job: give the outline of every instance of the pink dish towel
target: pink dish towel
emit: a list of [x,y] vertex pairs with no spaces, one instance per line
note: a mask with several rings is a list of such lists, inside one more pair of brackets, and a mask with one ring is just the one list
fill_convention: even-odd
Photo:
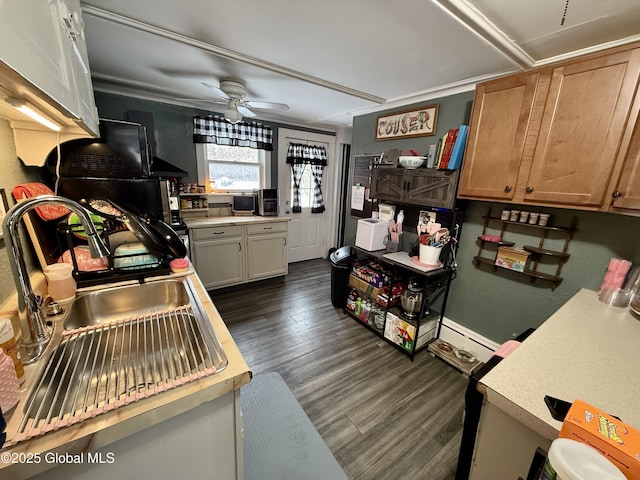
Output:
[[[12,191],[12,195],[14,199],[19,200],[26,198],[33,198],[42,195],[55,195],[53,191],[46,185],[38,182],[34,182],[17,185]],[[35,208],[36,212],[41,219],[45,221],[57,220],[69,214],[72,211],[61,205],[53,205],[45,204]]]
[[499,356],[505,358],[521,344],[521,342],[514,340],[508,340],[499,347],[494,353],[495,356]]

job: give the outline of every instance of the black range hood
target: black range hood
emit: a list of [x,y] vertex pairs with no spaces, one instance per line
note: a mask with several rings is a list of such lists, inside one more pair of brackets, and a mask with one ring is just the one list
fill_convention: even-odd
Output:
[[186,177],[190,174],[188,172],[158,157],[154,156],[153,155],[151,163],[151,171],[150,173],[152,177],[165,178],[177,178]]

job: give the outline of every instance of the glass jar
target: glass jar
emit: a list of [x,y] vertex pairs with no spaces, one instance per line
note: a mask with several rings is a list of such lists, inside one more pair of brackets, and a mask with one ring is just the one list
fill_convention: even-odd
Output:
[[347,298],[346,304],[346,308],[354,313],[356,309],[357,293],[355,290],[351,290]]
[[44,268],[44,272],[48,286],[48,295],[52,297],[56,302],[61,303],[69,302],[75,298],[76,290],[77,286],[72,274],[73,270],[73,265],[68,263],[58,263],[49,265]]

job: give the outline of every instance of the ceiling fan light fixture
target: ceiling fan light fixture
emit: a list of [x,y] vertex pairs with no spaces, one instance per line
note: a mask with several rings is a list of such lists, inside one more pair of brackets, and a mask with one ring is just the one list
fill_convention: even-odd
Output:
[[241,113],[236,109],[229,108],[224,111],[224,118],[229,122],[233,124],[235,124],[239,123],[242,119],[243,118]]

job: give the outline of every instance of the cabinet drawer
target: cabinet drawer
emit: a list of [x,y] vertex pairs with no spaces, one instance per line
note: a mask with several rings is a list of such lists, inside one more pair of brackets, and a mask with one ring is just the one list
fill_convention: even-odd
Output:
[[217,238],[221,238],[235,236],[242,236],[243,232],[243,226],[236,226],[230,225],[228,226],[211,227],[203,228],[193,229],[193,240],[203,240]]
[[287,231],[287,222],[274,222],[272,223],[263,223],[259,224],[247,225],[247,234],[251,235],[254,234],[268,233],[283,232]]

